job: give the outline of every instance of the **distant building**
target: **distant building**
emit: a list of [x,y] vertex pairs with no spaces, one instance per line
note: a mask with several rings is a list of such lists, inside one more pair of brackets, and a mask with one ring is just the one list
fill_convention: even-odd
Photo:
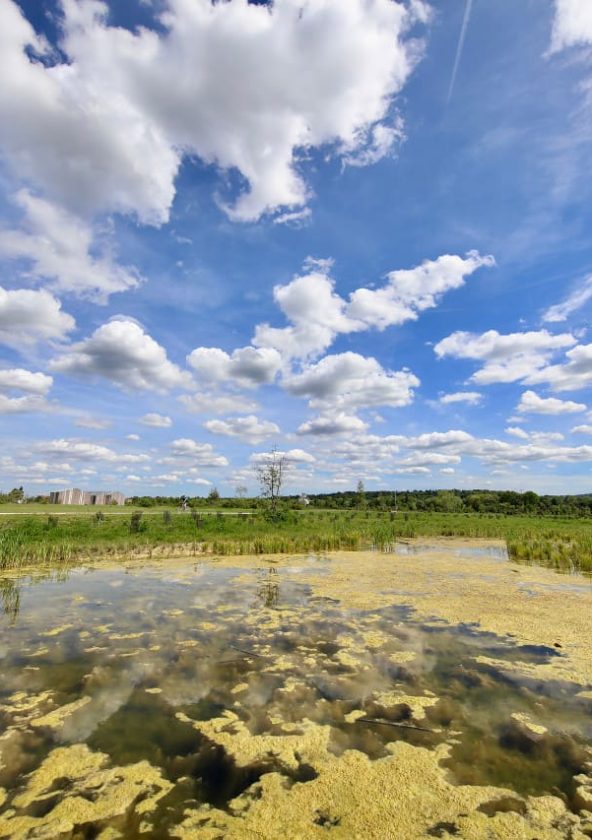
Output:
[[84,504],[84,493],[82,490],[75,488],[59,491],[54,491],[50,493],[50,504],[75,504],[80,505]]
[[121,493],[116,491],[84,491],[77,488],[72,488],[64,490],[51,492],[49,498],[50,504],[81,505],[124,505],[126,500],[125,496]]

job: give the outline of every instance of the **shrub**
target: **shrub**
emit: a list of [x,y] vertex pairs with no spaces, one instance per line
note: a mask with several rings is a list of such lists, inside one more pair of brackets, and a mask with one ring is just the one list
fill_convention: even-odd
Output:
[[142,520],[143,516],[142,511],[136,511],[132,513],[130,520],[130,525],[129,527],[130,533],[138,533],[142,531],[144,527],[144,524]]

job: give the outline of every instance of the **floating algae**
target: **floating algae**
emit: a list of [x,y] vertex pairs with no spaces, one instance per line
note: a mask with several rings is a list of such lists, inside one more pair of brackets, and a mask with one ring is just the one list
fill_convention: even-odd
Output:
[[87,827],[98,827],[111,822],[124,828],[133,823],[134,818],[154,811],[160,798],[166,795],[172,785],[162,778],[161,772],[144,762],[124,767],[110,767],[107,755],[91,752],[85,744],[77,744],[72,746],[54,749],[29,778],[24,790],[12,798],[10,813],[0,819],[0,837],[9,837],[18,840],[32,837],[47,838],[70,837]]
[[[385,839],[458,836],[472,840],[487,838],[563,840],[567,837],[584,840],[581,818],[568,811],[562,801],[554,796],[517,799],[512,791],[491,787],[459,786],[449,783],[438,762],[446,755],[446,746],[430,751],[399,742],[390,746],[388,757],[371,762],[362,752],[348,751],[340,759],[328,755],[314,766],[319,775],[308,782],[287,787],[280,773],[266,773],[253,787],[231,802],[228,811],[206,807],[188,810],[184,820],[170,835],[185,840],[222,837],[245,838],[324,838],[329,826],[332,838]],[[522,806],[521,811],[508,811],[495,804],[514,799]],[[441,828],[448,826],[448,836]]]
[[71,716],[91,702],[90,696],[84,696],[73,702],[57,708],[40,717],[31,720],[30,725],[34,728],[47,728],[57,732],[62,731],[66,722]]
[[592,589],[584,578],[567,579],[547,570],[512,567],[498,544],[473,546],[464,540],[459,551],[452,541],[399,554],[342,554],[321,558],[226,558],[210,562],[168,561],[166,566],[131,563],[123,569],[103,564],[37,580],[10,574],[12,597],[2,626],[0,705],[0,837],[123,840],[254,838],[406,838],[447,837],[545,840],[592,837]]

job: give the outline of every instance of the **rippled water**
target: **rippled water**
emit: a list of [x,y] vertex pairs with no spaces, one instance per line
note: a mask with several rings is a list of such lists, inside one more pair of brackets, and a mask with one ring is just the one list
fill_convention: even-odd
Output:
[[[97,568],[1,582],[5,613],[0,620],[0,787],[6,790],[5,814],[22,813],[15,805],[30,773],[58,746],[85,742],[91,749],[108,755],[115,766],[126,766],[145,759],[173,784],[146,821],[131,814],[117,824],[125,837],[167,837],[187,806],[207,802],[220,808],[267,772],[282,772],[288,784],[310,781],[317,773],[304,762],[292,769],[272,755],[243,766],[191,724],[233,711],[252,734],[284,735],[306,720],[331,727],[330,749],[336,756],[353,747],[376,759],[386,755],[386,744],[399,740],[431,748],[444,741],[454,745],[447,765],[455,782],[508,787],[520,794],[554,793],[573,807],[574,777],[584,767],[592,737],[592,701],[577,695],[582,686],[540,680],[503,668],[504,663],[544,663],[563,655],[560,647],[519,646],[511,639],[480,632],[477,627],[418,622],[412,609],[396,605],[376,611],[351,610],[333,598],[317,597],[306,581],[309,572],[322,573],[330,568],[330,558],[301,557],[286,565],[219,567],[216,563],[183,561],[125,569]],[[62,794],[58,784],[24,812],[39,817],[50,812]],[[511,715],[524,714],[545,730],[538,734]],[[51,712],[68,706],[64,719],[52,719]],[[426,702],[417,710],[412,698]],[[510,801],[498,807],[520,807]]]

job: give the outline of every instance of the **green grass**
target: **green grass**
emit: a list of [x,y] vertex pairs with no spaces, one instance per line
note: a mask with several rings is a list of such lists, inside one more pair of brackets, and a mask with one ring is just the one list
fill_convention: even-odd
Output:
[[[137,505],[95,505],[91,506],[75,505],[64,505],[33,503],[18,504],[14,503],[2,503],[0,507],[0,519],[9,514],[30,515],[45,515],[56,514],[60,515],[69,514],[83,517],[98,511],[116,515],[127,514],[135,510],[141,510],[147,515],[161,513],[166,510],[177,511],[178,509],[165,504],[147,508]],[[208,506],[206,510],[214,513],[218,508]]]
[[292,553],[377,548],[382,550],[391,548],[397,540],[416,537],[439,537],[495,538],[506,541],[510,557],[517,562],[538,564],[560,569],[592,572],[592,524],[589,519],[528,517],[479,514],[402,513],[393,516],[387,512],[365,511],[287,511],[278,522],[270,522],[262,515],[227,516],[199,510],[195,515],[173,511],[144,511],[135,528],[132,522],[132,509],[105,508],[71,512],[61,507],[45,507],[44,515],[7,516],[0,518],[0,569],[33,564],[69,564],[88,557],[125,556],[156,551],[157,547],[168,546],[179,551],[222,555]]

